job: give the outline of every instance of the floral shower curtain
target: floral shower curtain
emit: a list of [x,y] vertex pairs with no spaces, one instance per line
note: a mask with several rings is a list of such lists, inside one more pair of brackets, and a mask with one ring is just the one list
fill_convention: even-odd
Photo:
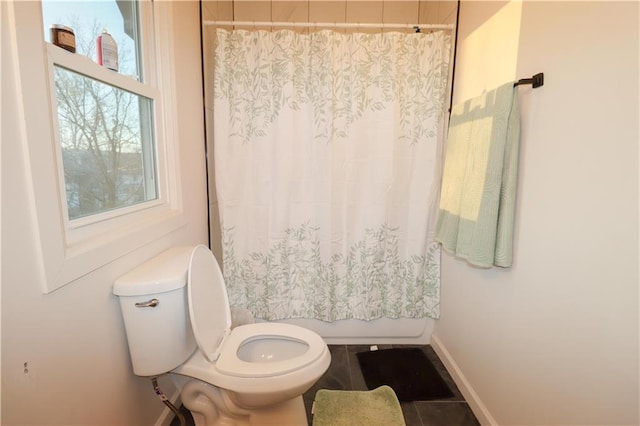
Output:
[[256,317],[271,320],[287,318],[312,318],[320,320],[439,317],[439,245],[432,240],[434,191],[438,191],[436,165],[450,54],[450,37],[447,32],[419,33],[344,34],[328,31],[302,34],[287,30],[271,32],[217,29],[214,60],[214,133],[216,189],[222,229],[223,269],[231,305],[247,307]]

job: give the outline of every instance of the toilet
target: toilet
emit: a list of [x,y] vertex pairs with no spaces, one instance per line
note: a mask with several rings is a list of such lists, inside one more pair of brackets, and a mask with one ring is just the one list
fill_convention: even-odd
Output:
[[328,368],[331,358],[327,345],[319,335],[302,327],[278,323],[253,323],[231,328],[231,315],[225,284],[218,264],[210,249],[203,245],[192,247],[175,247],[164,252],[116,280],[112,292],[119,297],[133,370],[136,375],[153,377],[168,373],[181,391],[182,403],[192,412],[196,425],[307,425],[302,396]]

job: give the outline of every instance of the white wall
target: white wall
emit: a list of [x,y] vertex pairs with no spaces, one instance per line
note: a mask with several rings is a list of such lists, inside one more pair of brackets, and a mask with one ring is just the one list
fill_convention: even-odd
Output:
[[[39,244],[28,195],[30,187],[25,168],[25,141],[21,139],[15,106],[20,95],[12,85],[10,60],[7,56],[6,10],[3,10],[2,109],[2,425],[49,425],[145,425],[154,424],[160,417],[164,407],[154,394],[149,380],[136,377],[132,373],[124,330],[117,299],[110,292],[114,279],[168,247],[177,244],[195,244],[207,241],[207,231],[203,115],[198,1],[186,1],[174,3],[175,42],[178,47],[175,68],[176,74],[186,77],[177,79],[177,106],[183,199],[187,220],[186,226],[48,295],[42,294],[40,276],[33,264]],[[24,362],[29,368],[25,374]]]
[[506,81],[545,72],[545,85],[539,89],[521,88],[522,130],[514,267],[506,269],[479,270],[443,254],[441,313],[432,342],[455,375],[481,421],[508,425],[541,424],[639,424],[639,294],[638,249],[639,35],[638,30],[639,4],[635,2],[461,2],[458,56],[454,86],[454,103],[473,97]]

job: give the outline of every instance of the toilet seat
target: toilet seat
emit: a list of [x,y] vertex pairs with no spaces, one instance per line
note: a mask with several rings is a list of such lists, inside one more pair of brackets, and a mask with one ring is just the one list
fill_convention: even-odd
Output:
[[[224,375],[237,378],[262,378],[279,376],[302,369],[320,358],[326,352],[326,344],[319,335],[305,328],[289,324],[279,323],[259,323],[243,325],[231,330],[231,317],[225,283],[217,262],[211,251],[203,244],[194,248],[191,254],[187,279],[189,314],[193,333],[198,347],[208,362],[214,364],[217,371]],[[308,347],[304,352],[279,361],[265,362],[249,362],[239,358],[238,353],[243,344],[262,339],[267,340],[281,340],[285,348],[287,342],[302,343]]]
[[[305,328],[283,323],[257,323],[237,327],[231,331],[230,335],[226,338],[215,367],[222,373],[230,376],[241,377],[266,377],[282,375],[302,368],[312,363],[321,357],[326,347],[325,343],[319,335]],[[238,351],[243,344],[260,339],[273,339],[287,341],[296,341],[307,345],[307,350],[300,355],[274,362],[248,362],[239,358]]]

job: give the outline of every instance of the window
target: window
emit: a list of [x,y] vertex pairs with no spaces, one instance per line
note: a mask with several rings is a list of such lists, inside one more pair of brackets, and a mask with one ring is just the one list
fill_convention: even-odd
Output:
[[[73,31],[75,38],[75,53],[61,52],[62,47],[47,46],[53,67],[52,84],[55,90],[57,141],[63,171],[61,180],[66,196],[65,216],[73,227],[79,219],[141,204],[157,199],[153,107],[157,93],[148,97],[143,95],[148,85],[137,87],[136,82],[144,82],[139,34],[138,4],[133,1],[66,2],[46,0],[42,4],[45,33],[52,44],[57,37],[54,33],[61,24]],[[98,37],[109,37],[116,42],[116,48],[109,51],[115,71],[95,75],[92,70],[96,70],[99,56],[97,43]],[[96,63],[75,63],[78,56]],[[129,77],[132,81],[112,79],[118,75]]]
[[[12,54],[23,104],[18,106],[24,124],[23,133],[27,143],[35,209],[42,254],[40,261],[44,273],[45,293],[53,291],[135,249],[160,238],[186,224],[182,210],[173,105],[175,77],[171,73],[173,56],[171,2],[104,0],[65,1],[45,0],[41,2],[11,1],[9,8],[13,27]],[[97,63],[96,39],[105,29],[118,45],[118,70],[114,71]],[[51,43],[50,27],[53,23],[73,28],[77,50],[73,53]]]
[[42,11],[44,34],[45,41],[51,42],[51,25],[63,25],[73,30],[75,37],[77,54],[86,56],[97,62],[96,39],[103,31],[107,31],[113,38],[118,47],[119,73],[130,76],[139,81],[142,68],[141,59],[139,53],[145,48],[140,45],[141,38],[140,31],[141,15],[138,2],[129,0],[90,0],[78,1],[42,0]]
[[54,65],[54,74],[58,124],[58,136],[61,152],[68,214],[69,220],[138,204],[156,199],[153,132],[152,117],[151,113],[153,100]]

